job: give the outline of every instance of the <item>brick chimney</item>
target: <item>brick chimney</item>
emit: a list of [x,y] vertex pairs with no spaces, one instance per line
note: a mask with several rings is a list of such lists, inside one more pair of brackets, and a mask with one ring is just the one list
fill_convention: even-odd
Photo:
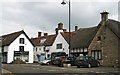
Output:
[[101,14],[101,20],[103,21],[107,21],[108,19],[108,15],[109,13],[105,11],[104,10]]
[[48,33],[44,33],[44,36],[48,36]]
[[75,31],[79,30],[78,29],[78,26],[75,26]]
[[62,30],[63,28],[63,23],[59,23],[58,26],[58,30]]
[[41,32],[38,32],[38,37],[41,37]]

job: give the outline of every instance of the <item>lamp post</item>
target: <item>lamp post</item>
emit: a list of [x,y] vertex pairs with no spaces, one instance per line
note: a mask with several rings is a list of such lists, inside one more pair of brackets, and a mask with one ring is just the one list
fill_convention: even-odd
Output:
[[69,1],[69,2],[68,2],[64,0],[63,1],[61,4],[64,5],[67,3],[69,6],[69,57],[70,55],[71,42],[71,38],[70,31],[71,29],[70,30],[71,26],[71,12],[70,8],[71,10],[70,5],[72,4],[70,4],[70,0]]

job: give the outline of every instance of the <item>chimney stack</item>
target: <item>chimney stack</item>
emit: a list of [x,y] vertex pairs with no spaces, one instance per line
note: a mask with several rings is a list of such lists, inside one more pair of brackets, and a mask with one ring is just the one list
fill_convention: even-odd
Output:
[[41,37],[41,32],[38,32],[38,37]]
[[48,33],[44,33],[44,36],[48,36]]
[[63,23],[59,23],[58,26],[58,30],[62,30],[63,28]]
[[104,10],[101,14],[101,20],[103,21],[107,21],[108,19],[108,15],[109,13],[105,11]]
[[79,30],[78,29],[78,26],[75,26],[75,31]]

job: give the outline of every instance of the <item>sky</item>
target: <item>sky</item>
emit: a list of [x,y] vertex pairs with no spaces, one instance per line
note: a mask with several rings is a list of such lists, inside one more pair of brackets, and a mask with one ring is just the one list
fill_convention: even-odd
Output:
[[[63,23],[63,27],[68,30],[69,27],[68,22],[68,4],[64,5],[60,5],[63,0],[0,0],[0,36],[15,32],[22,30],[24,30],[30,38],[33,37],[37,37],[39,31],[40,32],[47,33],[50,34],[48,35],[55,34],[55,28],[59,27],[58,26],[58,23],[62,22]],[[118,21],[118,1],[120,0],[70,0],[71,1],[71,31],[74,31],[74,27],[77,25],[80,28],[86,28],[90,27],[97,26],[101,19],[101,17],[100,13],[104,11],[105,10],[109,12],[109,19],[113,19],[117,21]],[[67,2],[70,1],[68,0],[64,0]]]

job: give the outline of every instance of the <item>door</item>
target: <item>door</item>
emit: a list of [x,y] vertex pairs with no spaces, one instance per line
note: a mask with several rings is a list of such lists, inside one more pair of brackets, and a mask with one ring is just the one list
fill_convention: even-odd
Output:
[[3,55],[2,58],[2,62],[5,63],[7,62],[7,55]]
[[37,54],[38,62],[39,64],[40,60],[40,56],[41,55]]

